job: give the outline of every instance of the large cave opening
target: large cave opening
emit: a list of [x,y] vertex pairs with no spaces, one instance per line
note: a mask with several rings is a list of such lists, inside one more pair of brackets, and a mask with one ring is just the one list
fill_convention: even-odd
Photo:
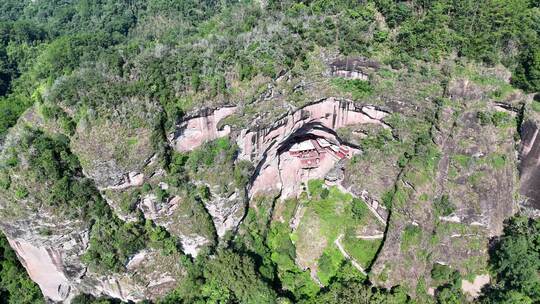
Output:
[[343,165],[347,159],[360,152],[359,148],[342,140],[336,132],[339,128],[364,124],[376,124],[388,128],[382,120],[388,113],[371,106],[356,107],[353,103],[330,98],[319,102],[311,104],[295,111],[280,119],[267,128],[259,128],[242,132],[238,137],[237,141],[241,150],[240,157],[254,162],[255,168],[248,189],[250,198],[260,193],[274,195],[278,190],[282,199],[295,196],[301,192],[301,185],[311,179],[324,179],[330,173],[335,173],[331,179],[333,183],[339,183]]
[[351,157],[355,154],[360,152],[358,148],[342,141],[334,130],[330,129],[319,123],[308,123],[289,136],[279,145],[277,149],[279,184],[281,192],[283,198],[295,196],[302,191],[301,186],[311,179],[326,179],[330,182],[338,182],[342,174],[338,174],[343,168],[343,162]]

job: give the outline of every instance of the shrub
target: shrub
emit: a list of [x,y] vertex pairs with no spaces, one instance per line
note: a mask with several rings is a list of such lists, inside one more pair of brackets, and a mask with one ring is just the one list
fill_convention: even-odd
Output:
[[509,298],[518,299],[529,299],[533,302],[540,300],[540,250],[538,246],[540,238],[540,221],[535,219],[530,219],[524,216],[519,215],[505,222],[504,234],[498,239],[496,239],[490,252],[490,258],[489,263],[495,276],[494,283],[486,291],[484,297],[487,303],[511,303],[503,301]]
[[512,76],[512,84],[522,89],[527,92],[532,93],[540,91],[540,47],[529,47],[531,48],[526,48],[520,57],[519,63],[516,68]]
[[432,269],[431,272],[431,277],[436,281],[439,283],[447,283],[451,281],[452,281],[452,277],[455,271],[446,265],[444,265],[436,263],[437,264],[434,264]]
[[356,79],[335,78],[330,81],[335,88],[343,91],[352,94],[353,99],[359,99],[372,95],[373,89],[368,81]]
[[142,187],[142,189],[143,193],[147,193],[151,191],[152,190],[152,186],[150,184],[146,183],[144,183]]
[[443,216],[448,216],[454,212],[456,208],[455,208],[454,204],[450,201],[448,195],[445,194],[440,197],[434,201],[434,206],[437,213]]
[[209,187],[205,185],[201,185],[197,187],[198,193],[200,198],[205,201],[209,200],[211,197],[211,193]]
[[321,199],[325,199],[328,198],[329,194],[330,194],[330,190],[329,192],[328,188],[323,188],[320,194]]
[[366,208],[365,204],[366,204],[362,199],[358,198],[353,198],[351,207],[353,216],[356,219],[362,219],[366,214],[367,209]]
[[29,194],[28,190],[24,187],[20,186],[22,187],[18,187],[15,191],[15,197],[18,199],[22,199],[26,198]]
[[484,126],[490,124],[491,122],[491,117],[488,113],[480,111],[480,112],[477,113],[477,117],[479,120],[480,124]]
[[388,191],[384,192],[381,198],[382,201],[385,207],[389,210],[392,208],[393,196],[394,196],[392,191]]
[[156,186],[155,193],[157,202],[163,203],[168,198],[168,194],[167,191],[158,186],[157,188]]
[[422,230],[419,226],[410,224],[405,227],[405,228],[402,234],[401,247],[402,250],[408,250],[411,246],[415,246],[419,244],[421,240],[422,236]]

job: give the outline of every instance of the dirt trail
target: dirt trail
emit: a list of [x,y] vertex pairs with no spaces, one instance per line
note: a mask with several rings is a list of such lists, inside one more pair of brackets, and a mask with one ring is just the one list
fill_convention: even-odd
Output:
[[484,275],[478,275],[474,278],[473,282],[471,282],[467,280],[462,280],[462,289],[464,293],[466,293],[474,298],[477,298],[481,293],[481,289],[490,282],[490,276],[486,274],[482,274]]
[[357,238],[365,240],[369,240],[382,239],[384,236],[384,234],[378,234],[374,235],[357,235]]
[[345,235],[341,234],[334,242],[342,254],[346,259],[350,260],[352,265],[356,268],[363,274],[367,276],[367,274],[366,272],[361,265],[348,254],[343,247],[340,241],[341,241],[341,238]]

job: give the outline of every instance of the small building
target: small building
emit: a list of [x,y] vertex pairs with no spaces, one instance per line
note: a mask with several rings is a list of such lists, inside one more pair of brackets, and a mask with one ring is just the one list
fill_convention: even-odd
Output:
[[289,150],[289,154],[294,157],[299,158],[301,163],[302,168],[306,169],[317,168],[326,155],[328,153],[336,159],[340,160],[351,156],[351,152],[349,148],[345,146],[340,146],[333,144],[322,138],[315,139],[309,139],[293,144]]
[[290,155],[293,156],[297,157],[307,152],[315,150],[315,146],[313,145],[311,141],[307,140],[308,141],[304,141],[297,143],[295,143],[289,150]]

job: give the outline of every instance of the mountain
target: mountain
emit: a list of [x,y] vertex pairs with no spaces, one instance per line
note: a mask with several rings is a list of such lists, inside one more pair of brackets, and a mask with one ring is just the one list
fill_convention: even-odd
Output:
[[532,0],[438,1],[291,1],[135,0],[125,1],[49,0],[27,1],[6,0],[0,4],[0,226],[0,303],[535,303],[540,301],[539,179],[540,77],[540,2]]

